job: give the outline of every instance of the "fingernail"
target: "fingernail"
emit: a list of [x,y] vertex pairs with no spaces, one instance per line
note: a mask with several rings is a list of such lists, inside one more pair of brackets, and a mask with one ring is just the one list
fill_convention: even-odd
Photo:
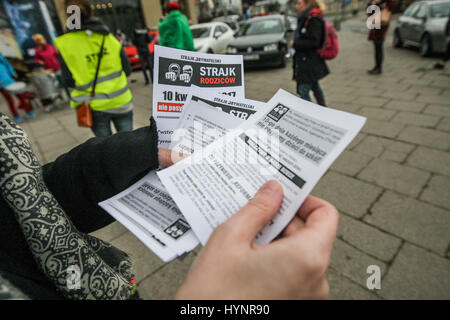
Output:
[[260,192],[267,193],[274,193],[279,192],[280,188],[280,184],[277,181],[273,180],[268,182],[260,189]]

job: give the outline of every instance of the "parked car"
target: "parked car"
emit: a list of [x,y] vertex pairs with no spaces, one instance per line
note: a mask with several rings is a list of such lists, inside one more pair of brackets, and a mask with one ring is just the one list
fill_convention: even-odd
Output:
[[269,16],[253,18],[241,23],[239,31],[234,41],[231,42],[227,49],[227,54],[242,54],[244,60],[245,66],[273,65],[283,67],[286,65],[286,54],[288,50],[288,43],[292,34],[289,21],[282,15],[271,15]]
[[239,30],[239,26],[240,16],[238,15],[232,15],[228,16],[223,16],[212,19],[213,22],[223,22],[227,24],[234,32],[237,32]]
[[443,53],[446,49],[446,39],[445,28],[450,15],[450,0],[439,0],[435,1],[421,1],[412,3],[398,20],[397,26],[394,31],[393,45],[398,48],[407,45],[411,45],[419,47],[421,56],[426,56],[432,53]]
[[[140,59],[137,48],[130,41],[124,48],[125,52],[127,55],[133,70],[136,70],[141,68],[141,64]],[[149,50],[150,54],[154,54],[154,47],[156,43],[158,36],[159,35],[158,30],[150,30],[148,33],[150,39],[150,43],[148,45]]]
[[194,40],[194,44],[195,50],[199,52],[212,53],[225,53],[226,49],[228,45],[234,38],[234,33],[232,29],[226,24],[222,22],[210,22],[212,23],[207,23],[190,26]]

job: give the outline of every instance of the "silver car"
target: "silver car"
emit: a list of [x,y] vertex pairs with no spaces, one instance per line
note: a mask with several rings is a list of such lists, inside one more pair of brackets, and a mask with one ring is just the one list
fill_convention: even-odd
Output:
[[426,56],[432,53],[441,53],[445,52],[448,44],[446,29],[450,14],[450,0],[439,0],[435,1],[420,1],[412,3],[398,20],[397,26],[394,31],[394,36],[393,43],[395,47],[401,47],[404,45],[411,45],[419,47],[421,56]]

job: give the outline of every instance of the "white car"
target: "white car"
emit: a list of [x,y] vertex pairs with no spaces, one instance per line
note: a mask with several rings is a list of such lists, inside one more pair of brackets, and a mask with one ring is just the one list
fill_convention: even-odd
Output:
[[202,24],[194,25],[190,27],[194,40],[194,44],[195,50],[199,52],[210,53],[225,53],[228,45],[234,38],[234,32],[229,26],[224,23],[220,22],[211,22]]

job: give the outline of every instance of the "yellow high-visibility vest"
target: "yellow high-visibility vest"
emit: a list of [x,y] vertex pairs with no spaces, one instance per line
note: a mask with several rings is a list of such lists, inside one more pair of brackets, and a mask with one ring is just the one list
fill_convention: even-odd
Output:
[[120,54],[122,47],[118,40],[111,34],[105,35],[104,53],[102,58],[94,97],[90,97],[94,81],[98,60],[98,56],[104,35],[95,32],[89,33],[85,31],[78,31],[76,32],[70,32],[59,37],[55,41],[55,46],[62,56],[71,73],[75,83],[75,88],[71,94],[71,108],[77,108],[82,102],[89,102],[92,109],[96,111],[102,111],[121,107],[132,101],[133,96],[128,87],[127,79],[123,69]]

